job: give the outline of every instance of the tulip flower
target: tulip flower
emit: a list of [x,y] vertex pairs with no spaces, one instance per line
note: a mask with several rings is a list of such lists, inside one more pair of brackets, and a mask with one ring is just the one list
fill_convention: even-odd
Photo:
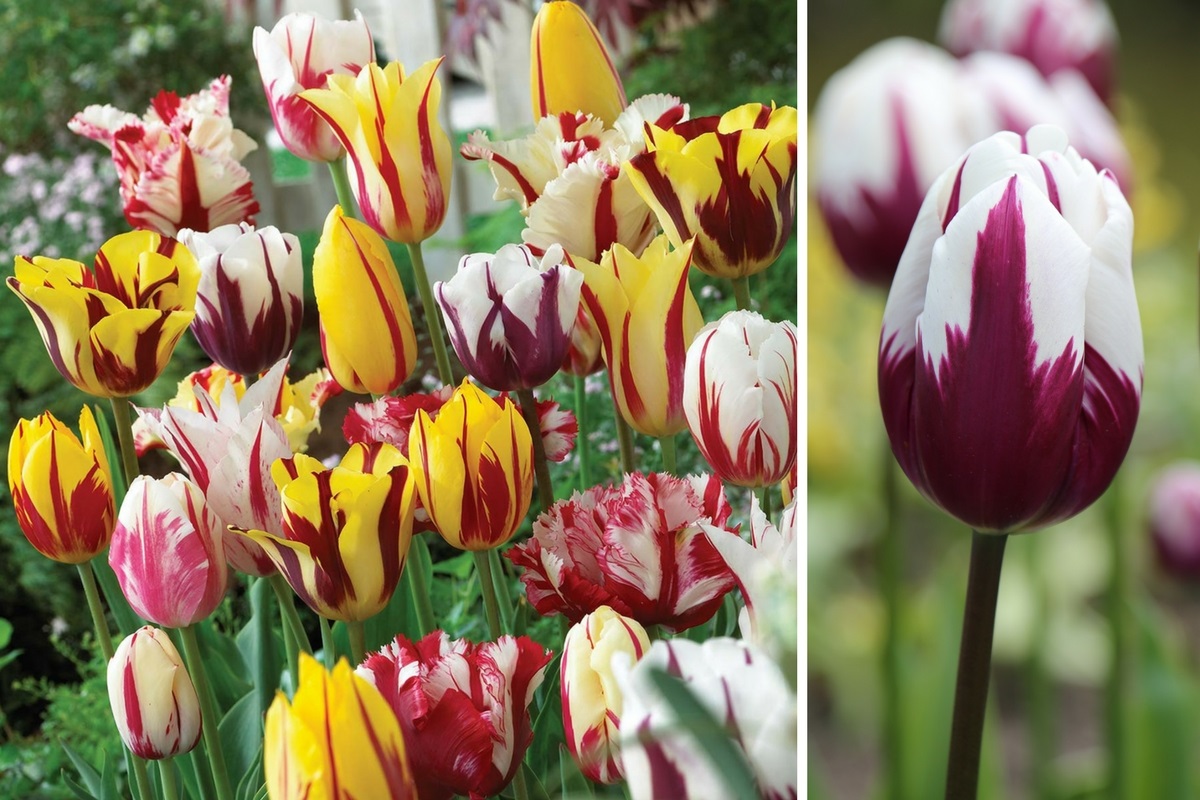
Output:
[[338,383],[348,390],[361,393],[386,394],[398,387],[410,374],[416,362],[417,353],[416,338],[406,296],[390,254],[382,238],[362,222],[345,216],[340,206],[335,206],[325,221],[323,233],[314,253],[313,283],[321,324],[321,345],[327,366]]
[[330,21],[311,13],[291,13],[279,19],[269,33],[261,27],[255,27],[253,35],[253,49],[276,130],[285,146],[297,157],[310,161],[333,162],[346,152],[333,131],[298,94],[305,89],[325,89],[327,76],[335,74],[353,77],[367,64],[375,60],[374,42],[369,28],[359,12],[355,11],[355,19]]
[[498,794],[512,781],[533,738],[529,708],[552,654],[527,637],[500,636],[497,641],[477,644],[464,640],[451,641],[444,631],[434,631],[415,643],[401,635],[379,652],[369,655],[357,672],[381,693],[399,720],[420,800],[448,800],[457,793],[478,800]]
[[684,376],[683,403],[689,427],[705,459],[722,479],[741,486],[760,487],[779,483],[795,463],[797,448],[797,331],[790,322],[772,323],[752,311],[733,311],[703,328],[688,348]]
[[283,533],[233,528],[236,534],[245,535],[264,548],[298,596],[317,613],[327,618],[347,622],[363,621],[379,612],[389,601],[397,585],[411,542],[414,492],[408,466],[400,452],[388,445],[352,445],[338,466],[328,470],[318,460],[302,455],[276,461],[270,472],[282,499]]
[[1079,513],[1103,493],[1121,464],[1132,437],[1140,405],[1143,362],[1142,337],[1131,271],[1133,218],[1114,177],[1077,155],[1060,129],[1039,125],[1024,135],[1000,133],[976,145],[935,182],[919,216],[885,307],[880,349],[879,381],[882,412],[895,456],[908,477],[926,497],[977,531],[1009,532],[1043,527]]
[[289,354],[300,330],[303,311],[303,265],[298,239],[273,227],[256,230],[251,224],[224,225],[207,234],[184,229],[178,238],[196,257],[201,275],[199,283],[195,319],[190,327],[202,349],[214,361],[233,372],[255,376]]
[[348,663],[340,660],[330,673],[308,654],[300,654],[298,687],[291,702],[279,691],[266,714],[262,761],[270,800],[361,799],[418,800],[406,744],[396,717],[380,693],[353,671]]
[[54,365],[67,380],[82,391],[100,397],[126,397],[146,389],[164,369],[175,346],[193,319],[199,272],[192,254],[176,241],[148,231],[133,231],[110,238],[98,252],[92,272],[76,260],[17,257],[15,275],[6,281],[31,312]]
[[243,222],[253,223],[253,215],[259,211],[249,173],[240,161],[258,145],[243,132],[234,128],[229,116],[230,76],[223,76],[212,81],[206,89],[181,99],[173,92],[159,92],[142,118],[109,106],[92,105],[74,116],[67,125],[72,131],[110,147],[118,175],[125,218],[131,226],[173,237],[183,227],[205,232],[222,225]]
[[[734,576],[701,531],[701,524],[726,529],[731,511],[718,478],[709,475],[679,478],[663,473],[646,475],[633,473],[620,486],[597,486],[559,502],[534,522],[532,537],[505,552],[505,556],[525,570],[521,576],[529,602],[543,616],[562,613],[574,624],[603,605],[646,626],[660,623],[678,632],[709,621],[734,583]],[[726,535],[736,536],[736,530],[726,530]]]
[[618,739],[623,697],[614,673],[614,656],[620,652],[635,663],[650,649],[650,641],[643,627],[634,620],[623,617],[607,606],[602,606],[569,629],[565,639],[560,667],[561,679],[561,699],[567,748],[585,776],[599,783],[614,783],[623,777]]
[[452,346],[468,373],[487,386],[498,391],[530,390],[548,381],[557,372],[566,357],[572,329],[579,309],[583,275],[565,263],[562,248],[553,245],[540,260],[525,246],[507,245],[494,254],[480,253],[464,256],[451,280],[435,284],[434,291],[443,314]]
[[144,626],[121,641],[107,667],[107,682],[110,705],[120,735],[128,750],[140,758],[158,760],[190,752],[199,742],[202,730],[200,702],[190,676],[177,650],[165,632],[150,626]]
[[419,409],[409,437],[410,460],[421,503],[440,534],[455,548],[481,552],[509,541],[523,520],[531,503],[533,479],[533,448],[531,434],[515,404],[508,400],[498,403],[465,379],[435,417]]
[[91,411],[85,405],[80,413],[79,437],[48,411],[31,420],[20,420],[13,432],[8,453],[8,483],[18,523],[29,542],[44,556],[63,563],[84,563],[108,547],[115,523],[116,513],[112,477],[100,433]]
[[1158,563],[1165,572],[1182,579],[1193,580],[1200,576],[1200,465],[1193,461],[1182,461],[1171,465],[1160,473],[1153,482],[1148,503],[1148,520],[1152,543]]
[[648,247],[641,258],[617,244],[598,265],[581,261],[579,266],[585,277],[584,302],[598,325],[614,400],[624,419],[638,432],[657,437],[672,436],[687,425],[683,404],[683,375],[687,348],[704,323],[686,279],[693,251],[690,241],[681,248],[669,252],[665,235],[659,237]]
[[109,553],[109,560],[124,594],[136,614],[163,627],[182,628],[207,618],[225,596],[228,568],[223,549],[223,524],[207,505],[199,488],[182,475],[172,473],[161,479],[139,476],[132,482],[121,506]]
[[611,125],[625,108],[627,104],[622,82],[601,36],[585,11],[570,0],[553,0],[542,5],[534,21],[531,36],[531,93],[534,120],[567,112],[583,112]]
[[443,61],[439,59],[427,62],[407,77],[401,64],[395,61],[382,68],[370,62],[354,77],[332,73],[327,79],[327,89],[310,89],[299,94],[331,127],[349,155],[350,183],[364,222],[385,238],[407,244],[417,244],[433,235],[441,225],[446,214],[451,174],[451,149],[449,140],[438,119],[441,88],[434,74]]

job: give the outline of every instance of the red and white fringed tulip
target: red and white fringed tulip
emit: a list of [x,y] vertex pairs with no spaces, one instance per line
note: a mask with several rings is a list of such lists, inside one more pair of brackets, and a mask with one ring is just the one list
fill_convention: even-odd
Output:
[[399,718],[408,758],[421,800],[448,800],[456,794],[478,800],[498,794],[512,781],[533,738],[529,706],[553,655],[528,637],[501,636],[497,641],[477,644],[462,639],[451,641],[446,633],[436,630],[415,643],[401,636],[378,652],[368,656],[356,672],[381,692]]
[[325,89],[327,76],[334,74],[356,76],[363,66],[375,60],[374,43],[369,28],[359,12],[355,11],[355,20],[328,20],[311,13],[291,13],[280,19],[269,32],[258,26],[253,31],[253,49],[276,130],[285,146],[298,157],[310,161],[332,162],[344,155],[345,151],[336,134],[298,94],[305,89]]
[[1143,364],[1142,336],[1131,271],[1133,215],[1113,176],[1080,157],[1057,127],[1037,126],[1024,135],[1000,133],[976,145],[934,184],[921,210],[885,307],[879,362],[879,384],[883,416],[895,455],[906,475],[927,498],[978,531],[1009,532],[1039,528],[1070,517],[1090,505],[1108,486],[1126,454],[1139,413]]
[[504,555],[524,570],[521,576],[529,601],[541,615],[563,614],[574,623],[605,605],[645,625],[661,624],[678,632],[710,620],[734,582],[733,575],[699,528],[702,523],[725,529],[731,512],[719,479],[713,476],[678,478],[665,473],[633,473],[620,486],[599,486],[557,503],[534,522],[532,537],[508,550]]
[[124,744],[135,756],[145,759],[163,759],[190,752],[201,739],[202,719],[198,696],[189,674],[177,650],[165,632],[150,626],[144,626],[121,641],[107,667],[108,695],[114,720]]
[[702,329],[688,348],[684,374],[683,405],[690,430],[707,462],[722,479],[741,486],[760,487],[778,483],[794,465],[797,453],[797,330],[791,322],[774,323],[751,311],[734,311]]
[[133,610],[141,617],[164,627],[183,628],[208,617],[222,600],[226,591],[228,568],[223,549],[224,526],[207,505],[199,488],[180,474],[172,473],[161,479],[140,476],[132,482],[121,506],[109,553],[109,560],[124,594]]
[[1148,525],[1157,561],[1165,572],[1188,581],[1200,579],[1200,462],[1182,461],[1172,465],[1159,474],[1151,489],[1148,504]]

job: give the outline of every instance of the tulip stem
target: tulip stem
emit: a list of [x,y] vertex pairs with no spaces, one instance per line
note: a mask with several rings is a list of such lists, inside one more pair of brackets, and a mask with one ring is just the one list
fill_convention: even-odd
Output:
[[167,758],[159,761],[158,768],[162,786],[164,800],[178,800],[178,791],[176,779],[174,772],[175,768],[172,758]]
[[220,717],[213,692],[201,654],[194,626],[190,625],[179,629],[190,674],[196,686],[201,704],[203,736],[211,770],[215,783],[218,800],[233,800],[233,794],[221,744],[219,732]]
[[429,281],[424,262],[420,243],[407,245],[413,269],[416,286],[421,300],[428,331],[435,356],[439,376],[443,384],[449,386],[453,385],[453,374],[441,325],[440,318]]
[[994,625],[999,584],[1007,534],[985,534],[974,530],[972,544],[950,740],[945,800],[971,800],[977,796],[980,757],[989,683]]
[[586,407],[586,376],[574,375],[574,410],[577,426],[577,434],[575,449],[578,455],[580,491],[584,491],[591,486],[589,474],[590,470],[590,454]]
[[621,468],[623,474],[632,474],[636,469],[633,437],[631,428],[622,416],[619,406],[614,399],[614,409],[617,434],[620,451]]
[[347,625],[350,643],[351,657],[355,666],[359,665],[365,660],[366,652],[366,647],[365,626],[363,621],[349,621]]
[[344,155],[335,161],[327,162],[335,190],[338,202],[345,216],[358,219],[357,206],[351,188],[347,168],[347,157]]
[[[268,579],[277,597],[282,615],[293,636],[296,646],[305,653],[312,655],[312,649],[294,603],[294,595],[286,581],[280,573],[272,574]],[[297,673],[293,673],[293,677],[297,677]]]
[[[423,568],[424,558],[418,559],[412,558],[414,548],[410,546],[409,560],[406,564],[404,571],[408,578],[421,636],[423,637],[437,628],[436,622],[431,603],[430,591]],[[428,556],[428,551],[421,539],[420,546],[424,555]],[[412,544],[417,546],[417,535],[414,535]]]
[[1105,688],[1105,705],[1110,797],[1127,797],[1126,777],[1127,773],[1125,729],[1129,722],[1124,698],[1129,682],[1128,630],[1126,600],[1129,593],[1130,563],[1122,537],[1122,509],[1119,483],[1115,480],[1104,497],[1105,532],[1110,552],[1111,573],[1106,595],[1106,603],[1112,640],[1110,668]]
[[490,563],[487,551],[472,551],[473,557],[480,581],[480,585],[488,626],[493,640],[498,639],[503,632],[501,625],[495,587]]
[[[772,495],[775,485],[771,484],[763,487],[760,503],[760,509],[766,520],[770,523],[772,512]],[[888,507],[886,512],[889,516],[888,524],[893,524],[891,518],[894,514],[894,503],[888,497]],[[891,470],[890,464],[887,469]],[[887,480],[895,480],[890,478]]]
[[674,436],[668,435],[659,438],[664,472],[674,475],[676,472],[676,449]]
[[[902,587],[904,552],[901,536],[899,515],[898,468],[889,443],[885,440],[882,450],[882,488],[884,505],[878,550],[878,579],[883,600],[885,620],[881,667],[883,690],[883,747],[885,755],[887,798],[901,800],[905,795],[903,715],[900,644],[903,639],[903,627],[905,599]],[[767,501],[772,491],[768,486],[763,493],[764,501],[762,510],[769,522],[770,516]]]
[[337,661],[336,650],[331,625],[328,619],[318,614],[321,635],[323,663],[327,670],[332,671]]
[[519,389],[516,393],[524,420],[530,432],[533,446],[534,466],[542,512],[548,511],[554,503],[554,495],[539,417],[536,406],[536,400],[531,389]]
[[736,305],[738,310],[751,310],[751,298],[748,275],[743,277],[731,279]]
[[132,421],[130,411],[130,401],[126,398],[113,396],[110,400],[114,416],[122,458],[123,466],[127,487],[131,485],[133,481],[139,474],[139,467],[132,435]]
[[525,776],[524,775],[524,765],[522,764],[517,770],[513,779],[513,785],[516,800],[528,800],[529,794]]

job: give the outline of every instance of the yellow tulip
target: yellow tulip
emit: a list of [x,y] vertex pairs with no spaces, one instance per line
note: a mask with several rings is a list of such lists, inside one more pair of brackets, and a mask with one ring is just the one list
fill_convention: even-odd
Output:
[[569,0],[553,0],[545,3],[535,18],[531,38],[531,90],[534,120],[550,115],[584,112],[602,120],[610,128],[627,105],[622,82],[600,34],[584,10]]

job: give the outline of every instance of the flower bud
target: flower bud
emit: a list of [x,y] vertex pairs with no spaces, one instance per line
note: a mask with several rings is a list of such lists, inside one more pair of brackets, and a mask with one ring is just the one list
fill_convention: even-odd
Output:
[[1185,461],[1171,465],[1157,477],[1151,489],[1148,503],[1149,529],[1158,564],[1167,572],[1185,580],[1197,580],[1200,576],[1200,463]]
[[191,751],[200,740],[202,729],[201,711],[196,690],[177,650],[165,632],[150,626],[143,626],[121,642],[107,668],[108,693],[112,711],[119,733],[126,746],[135,756],[145,759],[168,758]]
[[534,120],[561,113],[583,112],[603,120],[609,126],[615,121],[627,104],[622,82],[600,34],[584,10],[570,0],[552,0],[543,4],[534,21],[531,37],[531,90]]

